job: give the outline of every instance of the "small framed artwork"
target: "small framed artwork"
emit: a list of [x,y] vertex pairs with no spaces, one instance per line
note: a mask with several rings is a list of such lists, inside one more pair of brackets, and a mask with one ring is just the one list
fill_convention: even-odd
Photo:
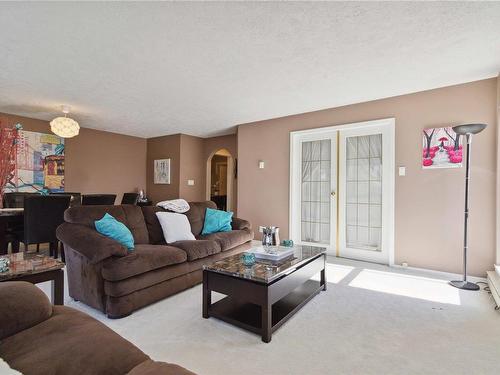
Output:
[[450,168],[460,168],[462,165],[463,146],[462,145],[462,137],[454,132],[451,127],[445,127],[441,128],[432,128],[423,130],[422,145],[422,168],[425,169]]
[[154,160],[154,184],[170,184],[170,160],[172,159],[161,159],[157,160]]

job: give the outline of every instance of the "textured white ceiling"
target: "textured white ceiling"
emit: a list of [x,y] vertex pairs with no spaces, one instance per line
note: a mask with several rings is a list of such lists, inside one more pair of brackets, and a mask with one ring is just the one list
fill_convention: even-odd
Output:
[[428,3],[284,3],[241,3],[0,3],[0,111],[49,120],[57,115],[61,104],[71,104],[74,118],[86,127],[145,137],[157,136],[181,132],[203,137],[233,132],[237,124],[343,105],[491,77],[500,70],[500,3]]

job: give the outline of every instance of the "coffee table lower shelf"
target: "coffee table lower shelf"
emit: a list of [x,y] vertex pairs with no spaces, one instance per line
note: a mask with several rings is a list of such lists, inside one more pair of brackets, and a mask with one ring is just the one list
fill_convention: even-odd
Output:
[[[208,310],[209,316],[213,317],[247,330],[259,334],[262,332],[262,306],[240,300],[231,296],[227,296],[210,306]],[[276,330],[325,287],[319,281],[309,280],[272,305],[272,333]]]

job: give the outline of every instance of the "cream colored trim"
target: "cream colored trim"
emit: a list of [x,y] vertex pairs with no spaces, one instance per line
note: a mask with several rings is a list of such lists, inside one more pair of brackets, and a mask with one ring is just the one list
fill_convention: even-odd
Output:
[[336,238],[336,256],[339,257],[340,255],[340,238],[339,234],[340,230],[339,226],[340,214],[339,204],[340,204],[339,200],[340,192],[340,187],[339,178],[340,180],[339,171],[340,164],[339,154],[340,138],[337,133],[336,142],[336,198],[336,234],[335,232]]
[[496,264],[500,264],[500,131],[498,131],[500,128],[500,72],[497,78],[497,96],[496,100],[497,110],[497,122],[496,126],[497,130],[497,148],[496,146],[497,154],[497,165],[496,188],[496,244]]

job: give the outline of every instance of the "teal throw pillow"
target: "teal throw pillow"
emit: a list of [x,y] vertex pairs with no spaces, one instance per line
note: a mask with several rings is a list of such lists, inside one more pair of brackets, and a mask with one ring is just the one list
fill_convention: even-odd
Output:
[[203,230],[202,231],[202,235],[204,235],[219,232],[227,232],[232,230],[231,224],[232,220],[233,213],[215,209],[207,208],[206,210]]
[[122,223],[117,220],[112,216],[107,213],[99,220],[95,221],[95,227],[98,232],[103,235],[110,238],[115,240],[124,246],[131,252],[134,248],[134,239],[132,234],[130,230]]

